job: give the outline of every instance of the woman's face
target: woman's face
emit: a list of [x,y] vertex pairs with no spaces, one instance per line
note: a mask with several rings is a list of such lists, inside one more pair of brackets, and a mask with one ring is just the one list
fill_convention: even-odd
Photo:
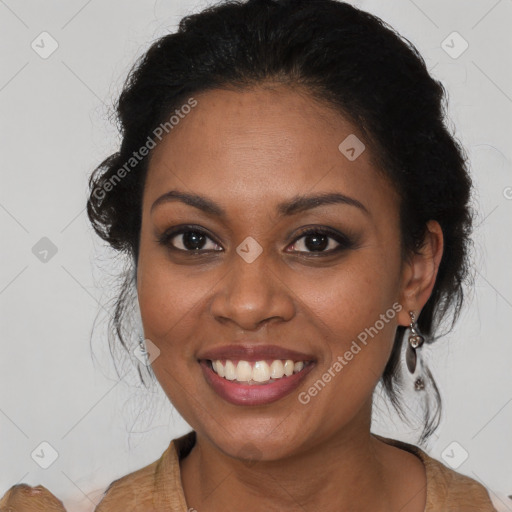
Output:
[[[401,261],[398,202],[394,189],[371,164],[369,144],[363,152],[354,135],[366,144],[361,134],[338,113],[285,86],[273,89],[260,87],[240,92],[217,90],[193,96],[198,104],[176,124],[153,152],[145,184],[137,279],[138,293],[145,335],[161,351],[151,366],[168,397],[188,423],[224,453],[241,458],[255,454],[262,459],[278,459],[310,448],[344,431],[369,431],[372,393],[389,358],[397,324],[408,325],[406,299],[409,267]],[[307,363],[299,373],[277,378],[291,367],[287,360]],[[210,366],[209,358],[222,360],[225,377],[216,374]],[[307,199],[327,194],[339,194],[338,201],[324,202]],[[176,195],[156,201],[171,191],[193,198],[188,202]],[[164,238],[174,228],[185,230]],[[234,375],[228,359],[239,369]],[[276,378],[267,380],[271,371]]]

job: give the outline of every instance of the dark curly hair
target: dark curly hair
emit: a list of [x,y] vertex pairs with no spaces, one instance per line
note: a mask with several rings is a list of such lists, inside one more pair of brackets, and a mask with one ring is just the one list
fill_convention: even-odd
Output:
[[[469,278],[469,253],[472,216],[470,205],[471,185],[465,152],[446,127],[446,95],[442,84],[430,76],[423,59],[414,46],[379,18],[345,3],[333,0],[249,0],[224,2],[182,19],[176,32],[158,39],[136,63],[130,72],[117,104],[117,112],[122,138],[121,148],[102,162],[90,176],[87,212],[95,232],[113,248],[127,255],[131,266],[125,275],[110,323],[110,333],[129,351],[123,330],[123,320],[134,292],[139,246],[142,194],[150,152],[126,172],[126,163],[149,140],[148,136],[193,94],[218,88],[241,89],[270,81],[303,88],[313,98],[326,103],[357,126],[371,144],[377,168],[391,180],[399,194],[403,258],[420,248],[428,220],[438,221],[444,234],[444,251],[433,290],[417,324],[429,343],[439,338],[437,331],[447,317],[451,329],[459,315],[463,300],[463,285]],[[401,349],[406,328],[399,325],[392,352],[381,379],[385,391],[401,417],[406,418],[401,399]],[[427,393],[420,444],[432,434],[440,422],[441,399],[433,377],[426,369],[433,393]]]

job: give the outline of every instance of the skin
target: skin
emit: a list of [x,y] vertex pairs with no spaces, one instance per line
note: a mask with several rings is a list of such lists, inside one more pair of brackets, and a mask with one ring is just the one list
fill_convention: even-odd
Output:
[[[242,91],[216,90],[194,95],[199,104],[153,149],[144,191],[137,287],[145,335],[161,350],[152,365],[157,379],[174,406],[197,433],[197,443],[180,465],[187,505],[200,511],[255,510],[395,511],[414,512],[424,511],[426,478],[423,464],[416,456],[377,440],[370,432],[372,394],[391,352],[397,325],[410,325],[409,310],[419,315],[434,286],[443,246],[442,232],[437,222],[430,221],[421,253],[401,259],[397,193],[372,162],[370,146],[353,162],[340,153],[337,146],[351,133],[364,140],[359,131],[338,113],[300,90],[281,85],[266,84]],[[197,361],[199,352],[228,344],[242,338],[313,354],[317,364],[295,392],[269,405],[237,406],[224,401],[208,385]],[[359,334],[378,320],[396,302],[404,308],[305,406],[298,401],[298,393],[307,389],[347,351]],[[197,257],[159,244],[156,237],[178,224],[193,224],[207,230],[207,253]],[[275,205],[296,196],[335,191],[360,201],[369,213],[348,204],[330,204],[280,218]],[[325,257],[309,250],[298,231],[302,226],[329,227],[356,239],[355,244]],[[150,209],[156,198],[171,190],[204,195],[227,211],[223,219],[176,200]],[[234,250],[250,235],[264,250],[250,265]],[[183,250],[183,237],[178,234],[171,242]],[[331,237],[326,252],[339,244]]]

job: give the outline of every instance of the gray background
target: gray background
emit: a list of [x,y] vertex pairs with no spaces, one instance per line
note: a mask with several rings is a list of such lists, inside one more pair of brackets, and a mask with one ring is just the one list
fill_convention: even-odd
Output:
[[[2,355],[0,365],[0,496],[14,483],[44,484],[70,507],[91,509],[101,491],[114,479],[157,460],[172,438],[189,430],[158,388],[149,393],[138,385],[132,371],[118,378],[106,344],[106,315],[120,261],[95,237],[84,213],[88,175],[103,158],[117,149],[119,138],[109,116],[130,66],[153,40],[173,29],[184,14],[198,11],[206,2],[146,0],[132,2],[117,0],[22,1],[0,0],[0,39],[3,57],[0,72],[1,142],[0,224],[2,231],[0,290]],[[383,18],[418,47],[433,75],[446,85],[450,103],[450,126],[467,149],[478,194],[478,218],[475,233],[475,287],[456,329],[425,354],[441,389],[446,411],[440,428],[429,444],[429,454],[449,464],[463,460],[456,470],[473,477],[500,495],[512,493],[512,346],[510,336],[512,289],[510,223],[512,206],[511,143],[512,84],[511,47],[512,0],[408,0],[392,1],[364,0],[352,3]],[[377,400],[374,432],[414,442],[416,434]],[[35,462],[51,456],[53,449],[59,456],[46,470]],[[47,56],[52,44],[59,44],[55,52]],[[460,56],[465,41],[469,46]]]

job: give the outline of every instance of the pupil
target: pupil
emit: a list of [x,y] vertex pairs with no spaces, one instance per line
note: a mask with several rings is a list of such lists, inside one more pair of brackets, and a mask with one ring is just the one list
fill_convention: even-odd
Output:
[[186,248],[190,250],[197,250],[201,248],[205,238],[202,234],[192,231],[187,232],[183,233],[183,243]]
[[[308,250],[315,251],[321,250],[325,249],[328,245],[328,236],[321,234],[319,235],[309,235],[306,237],[305,244]],[[312,243],[308,242],[312,240]]]

